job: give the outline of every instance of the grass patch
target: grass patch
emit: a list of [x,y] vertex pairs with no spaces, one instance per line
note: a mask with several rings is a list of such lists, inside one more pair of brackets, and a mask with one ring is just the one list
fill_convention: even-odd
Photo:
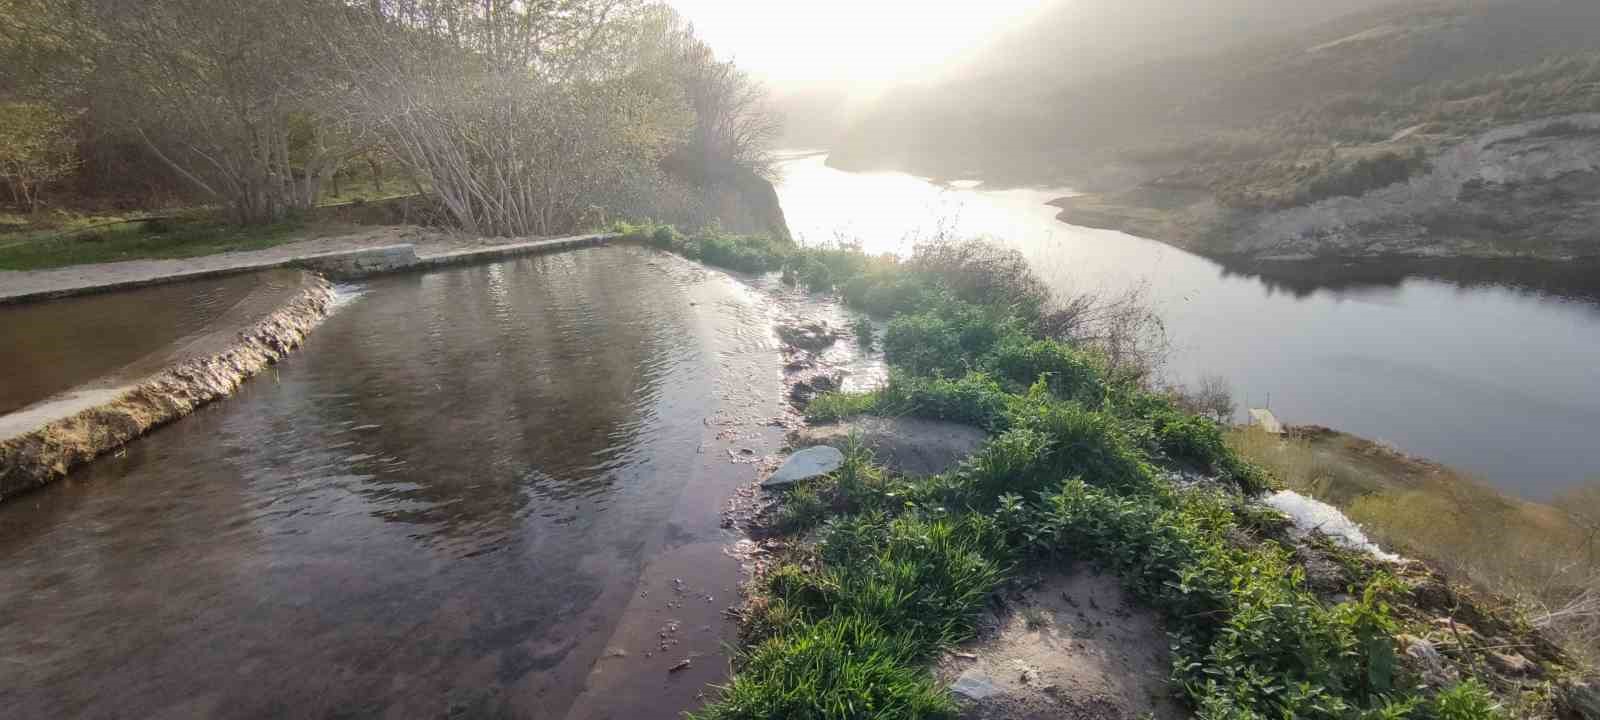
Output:
[[762,235],[741,235],[726,233],[715,227],[705,229],[690,235],[685,235],[672,226],[650,223],[634,224],[620,222],[613,225],[609,230],[622,235],[622,239],[645,243],[707,264],[749,273],[762,273],[776,271],[784,267],[794,249],[792,243]]
[[[824,393],[806,408],[814,423],[863,414],[913,416],[973,424],[995,433],[981,449],[951,472],[929,478],[900,478],[877,466],[859,445],[852,445],[839,472],[786,495],[768,528],[795,538],[788,562],[766,574],[744,620],[749,649],[736,660],[736,677],[697,719],[784,718],[948,717],[952,710],[926,666],[938,652],[970,637],[989,595],[1019,569],[1086,560],[1119,575],[1134,596],[1163,611],[1174,640],[1173,686],[1203,718],[1498,718],[1494,694],[1471,681],[1438,691],[1425,689],[1401,665],[1392,636],[1407,629],[1395,605],[1408,602],[1405,583],[1363,568],[1347,599],[1333,602],[1315,593],[1276,519],[1244,498],[1275,482],[1249,461],[1218,422],[1192,413],[1139,381],[1140,374],[1113,371],[1097,348],[1051,334],[1053,301],[1003,253],[964,244],[919,252],[907,260],[872,258],[842,250],[790,252],[783,269],[796,283],[832,288],[854,307],[893,315],[881,342],[892,368],[886,385],[868,393]],[[1178,488],[1162,469],[1202,470],[1217,481],[1201,488]]]
[[185,258],[232,251],[263,249],[306,237],[307,227],[303,221],[293,220],[265,226],[240,226],[201,214],[170,219],[118,223],[119,218],[69,218],[54,227],[0,234],[0,270],[31,270],[127,260]]
[[1236,453],[1280,476],[1289,488],[1339,507],[1377,542],[1409,556],[1421,558],[1495,595],[1520,599],[1532,609],[1531,620],[1588,662],[1600,661],[1600,565],[1600,484],[1574,490],[1549,505],[1510,498],[1465,474],[1434,463],[1411,458],[1383,446],[1341,433],[1312,427],[1284,440],[1257,430],[1236,430],[1226,440]]

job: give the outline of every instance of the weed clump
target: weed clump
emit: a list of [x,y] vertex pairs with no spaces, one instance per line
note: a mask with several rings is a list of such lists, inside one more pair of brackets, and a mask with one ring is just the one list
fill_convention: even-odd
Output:
[[[892,371],[885,385],[867,393],[823,393],[807,407],[807,418],[821,423],[857,415],[912,416],[971,424],[994,433],[985,445],[952,471],[926,478],[901,478],[874,464],[868,451],[851,441],[841,470],[784,498],[770,529],[807,539],[761,581],[744,624],[751,647],[738,661],[734,679],[697,719],[950,717],[953,707],[925,669],[937,652],[970,638],[991,594],[1019,568],[1086,561],[1118,575],[1136,598],[1164,612],[1173,640],[1172,686],[1203,719],[1492,718],[1500,713],[1488,688],[1470,681],[1431,691],[1406,674],[1393,639],[1404,628],[1393,606],[1406,598],[1403,584],[1381,572],[1365,572],[1343,601],[1331,602],[1314,590],[1296,556],[1247,497],[1271,486],[1271,477],[1239,457],[1216,420],[1193,413],[1140,383],[1144,374],[1117,368],[1102,347],[1052,332],[1063,322],[1048,293],[1017,255],[972,242],[920,249],[908,260],[873,258],[847,250],[798,250],[788,257],[783,270],[797,284],[837,290],[855,307],[892,316],[881,342]],[[1202,471],[1213,483],[1180,488],[1162,468]]]

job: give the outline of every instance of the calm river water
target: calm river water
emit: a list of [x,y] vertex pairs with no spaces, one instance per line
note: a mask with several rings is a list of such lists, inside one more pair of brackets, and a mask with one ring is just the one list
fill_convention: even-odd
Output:
[[1269,406],[1286,423],[1326,425],[1393,444],[1404,451],[1464,468],[1509,491],[1540,500],[1600,473],[1595,439],[1600,432],[1600,275],[1592,271],[1456,263],[1442,266],[1301,268],[1296,277],[1267,278],[1232,272],[1217,263],[1147,239],[1062,224],[1045,202],[1071,193],[1065,189],[987,190],[973,183],[938,184],[902,173],[850,173],[828,168],[822,154],[796,154],[785,162],[778,193],[792,230],[806,244],[855,239],[873,251],[905,251],[916,239],[944,231],[961,236],[984,235],[1023,251],[1048,280],[1061,290],[1117,290],[1144,284],[1174,343],[1167,375],[1183,383],[1211,373],[1229,379],[1241,406]]
[[724,503],[779,443],[783,371],[772,324],[785,311],[775,292],[643,247],[603,247],[482,266],[383,278],[361,288],[290,358],[221,401],[75,473],[67,480],[0,505],[0,715],[9,718],[371,717],[674,718],[728,672],[721,648],[733,639],[721,611],[736,602],[739,563],[724,553],[736,534],[720,527]]

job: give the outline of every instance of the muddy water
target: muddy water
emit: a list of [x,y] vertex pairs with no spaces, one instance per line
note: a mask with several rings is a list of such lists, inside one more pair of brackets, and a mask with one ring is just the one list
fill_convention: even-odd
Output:
[[372,282],[334,313],[298,353],[230,398],[131,445],[126,453],[0,508],[0,702],[7,717],[378,717],[669,718],[694,705],[705,684],[726,678],[721,649],[733,630],[720,613],[735,602],[738,564],[724,553],[734,531],[718,527],[723,502],[778,445],[782,368],[771,325],[784,311],[768,291],[644,248],[609,247]]
[[0,371],[5,374],[0,386],[0,416],[91,381],[106,381],[119,376],[126,380],[164,367],[190,340],[202,336],[219,325],[240,328],[277,308],[290,294],[300,288],[300,271],[283,270],[156,286],[123,292],[82,296],[37,303],[0,306]]

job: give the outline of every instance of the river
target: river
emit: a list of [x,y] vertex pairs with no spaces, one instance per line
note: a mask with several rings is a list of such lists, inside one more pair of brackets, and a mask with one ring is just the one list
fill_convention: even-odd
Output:
[[1241,407],[1270,407],[1285,423],[1325,425],[1387,443],[1405,452],[1459,467],[1508,492],[1541,501],[1587,479],[1600,478],[1600,455],[1592,451],[1600,423],[1600,279],[1595,273],[1506,263],[1407,263],[1376,267],[1304,266],[1270,277],[1241,272],[1152,240],[1060,223],[1046,202],[1073,193],[1067,188],[988,189],[976,181],[943,183],[896,172],[851,173],[827,167],[825,153],[787,153],[777,191],[789,223],[800,243],[859,242],[870,252],[906,252],[916,240],[936,235],[985,236],[1022,251],[1049,282],[1062,292],[1147,289],[1149,302],[1164,319],[1172,350],[1164,372],[1171,381],[1190,383],[1209,373],[1227,378]]

